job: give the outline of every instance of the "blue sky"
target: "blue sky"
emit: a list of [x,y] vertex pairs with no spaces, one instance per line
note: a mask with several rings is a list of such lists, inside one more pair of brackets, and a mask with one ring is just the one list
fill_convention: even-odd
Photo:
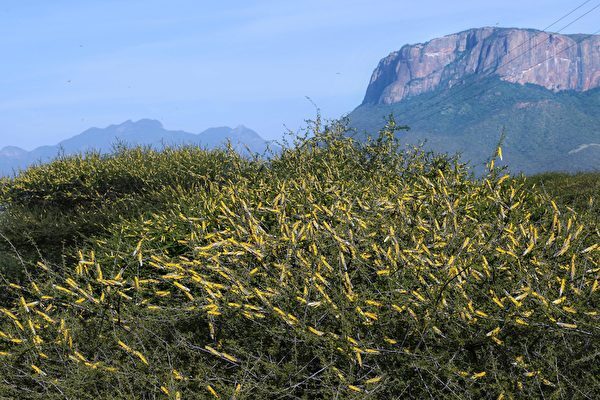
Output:
[[[1,0],[0,10],[0,146],[15,145],[30,149],[45,144],[54,144],[93,126],[102,127],[129,119],[152,118],[161,120],[167,128],[198,132],[213,126],[245,124],[269,139],[280,137],[286,128],[296,130],[316,114],[314,107],[305,97],[309,96],[321,109],[325,117],[335,118],[347,113],[360,104],[371,74],[380,59],[405,44],[419,42],[474,27],[488,26],[525,27],[542,29],[583,1],[563,0],[442,1],[438,0],[403,1],[379,0],[228,1],[174,0]],[[596,11],[562,32],[567,33],[592,33],[600,28],[600,12]],[[585,8],[591,8],[599,1],[593,0]],[[562,23],[552,27],[558,31]]]

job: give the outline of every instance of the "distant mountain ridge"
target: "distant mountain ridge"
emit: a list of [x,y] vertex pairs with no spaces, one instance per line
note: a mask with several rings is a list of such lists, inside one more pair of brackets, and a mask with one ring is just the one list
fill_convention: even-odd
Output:
[[374,133],[384,125],[386,116],[393,114],[398,123],[407,125],[412,129],[399,135],[402,143],[409,145],[425,143],[425,149],[439,152],[458,153],[479,171],[498,143],[503,129],[507,135],[503,145],[506,159],[500,164],[506,164],[512,172],[530,174],[551,171],[570,172],[600,170],[600,35],[556,35],[528,29],[502,28],[479,28],[447,36],[422,44],[405,46],[381,60],[373,74],[362,104],[349,114],[350,123],[361,135]]
[[29,152],[18,147],[8,146],[0,150],[0,176],[5,176],[35,163],[49,161],[61,153],[67,155],[95,151],[110,153],[118,143],[128,146],[149,146],[158,149],[168,146],[192,145],[210,149],[224,146],[229,140],[235,150],[244,153],[248,152],[263,154],[269,146],[272,150],[278,147],[264,139],[256,132],[242,125],[235,128],[225,127],[210,128],[198,134],[177,130],[166,130],[160,121],[149,119],[143,119],[136,122],[129,120],[117,125],[111,125],[105,128],[91,128],[71,138],[64,140],[53,146],[41,146]]
[[428,42],[405,46],[382,59],[372,75],[363,104],[392,104],[407,98],[439,89],[447,89],[460,84],[471,75],[494,75],[507,82],[538,85],[554,91],[570,90],[586,91],[600,86],[600,35],[565,35],[528,29],[484,27],[461,32],[434,39]]

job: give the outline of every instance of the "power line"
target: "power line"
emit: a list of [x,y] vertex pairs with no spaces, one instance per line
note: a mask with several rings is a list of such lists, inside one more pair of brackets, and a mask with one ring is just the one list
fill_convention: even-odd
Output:
[[[593,0],[587,0],[566,14],[562,16],[541,30],[538,36],[546,31],[553,26],[560,22],[580,9]],[[591,10],[587,13],[581,16],[566,26],[563,27],[556,32],[558,33],[565,29],[599,6],[600,4]],[[527,41],[523,41],[517,46],[510,50],[507,55],[511,53],[529,42]],[[506,64],[510,63],[512,61],[508,61]],[[521,55],[517,56],[518,57]]]
[[[503,63],[497,67],[491,66],[487,68],[484,67],[477,78],[473,81],[466,83],[459,91],[439,99],[431,105],[423,104],[415,105],[404,112],[409,113],[418,108],[425,107],[428,109],[435,107],[459,95],[469,89],[479,81],[484,79],[492,73],[492,72],[497,71],[524,55],[538,47],[546,41],[544,40],[534,45],[534,46]],[[535,39],[546,31],[550,28],[574,13],[593,0],[587,0],[582,3],[567,13],[556,20],[546,27],[536,35]],[[600,7],[600,3],[566,25],[559,29],[556,33],[559,33],[595,10]],[[531,41],[524,41],[508,51],[507,56],[521,47]],[[417,111],[417,116],[420,114]]]
[[541,30],[544,31],[548,30],[548,29],[564,19],[572,14],[584,6],[588,3],[592,1],[593,0],[588,0],[578,6],[567,14],[561,17],[545,28]]
[[[483,73],[470,82],[463,86],[459,91],[449,95],[428,106],[427,109],[431,109],[431,107],[435,107],[457,96],[471,88],[475,84],[491,75],[494,70],[493,66],[488,71]],[[538,43],[534,46],[507,61],[494,69],[497,71],[506,66],[518,58],[532,51],[549,39],[551,35],[543,41]],[[556,32],[559,33],[595,10],[600,7],[600,3],[586,12]],[[576,8],[579,9],[590,1],[589,0]],[[564,19],[564,17],[557,20],[558,21]],[[417,119],[419,115],[419,112],[417,112]],[[571,14],[575,11],[572,11],[568,14]],[[548,32],[540,32],[544,34]]]
[[[597,34],[600,33],[600,29],[595,32],[577,41],[573,44],[563,49],[556,53],[552,56],[548,57],[540,62],[529,67],[531,68],[535,67],[551,59],[575,46],[577,46],[584,41]],[[488,88],[485,89],[475,95],[462,99],[463,102],[470,100],[474,98],[478,97],[487,91],[490,90],[503,83],[503,81],[499,81],[494,84]],[[448,105],[439,110],[423,115],[422,117],[412,121],[412,123],[417,123],[422,121],[448,108]]]

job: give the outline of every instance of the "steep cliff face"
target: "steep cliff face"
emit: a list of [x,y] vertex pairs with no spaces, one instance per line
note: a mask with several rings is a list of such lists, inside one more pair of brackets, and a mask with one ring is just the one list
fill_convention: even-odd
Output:
[[553,91],[574,90],[583,92],[600,86],[600,35],[562,35],[526,29],[498,28],[485,27],[462,32],[435,39],[423,44],[407,45],[383,59],[374,71],[364,99],[363,104],[394,104],[406,98],[441,88],[450,88],[476,75],[497,76],[504,81],[522,84],[530,83],[542,86]]

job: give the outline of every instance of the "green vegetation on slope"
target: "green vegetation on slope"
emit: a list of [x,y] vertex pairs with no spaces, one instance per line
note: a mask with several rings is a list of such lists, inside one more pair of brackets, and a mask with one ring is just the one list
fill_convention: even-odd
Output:
[[[312,139],[302,139],[270,160],[247,160],[231,152],[123,150],[113,157],[66,158],[2,182],[0,226],[4,236],[22,255],[19,274],[4,270],[0,326],[0,395],[9,398],[234,398],[238,399],[391,398],[595,398],[600,393],[599,234],[597,215],[566,209],[523,178],[510,178],[495,168],[477,181],[455,160],[417,150],[399,153],[392,122],[375,141],[359,143],[347,138],[346,127],[336,124],[323,128],[316,122]],[[26,251],[28,240],[38,246],[36,252]]]
[[555,93],[537,85],[520,85],[501,81],[497,78],[486,78],[469,87],[470,81],[447,90],[442,90],[413,97],[392,105],[362,105],[349,114],[350,122],[360,133],[375,132],[383,126],[388,115],[393,114],[397,120],[410,126],[411,130],[400,135],[401,143],[414,145],[426,141],[425,148],[437,152],[462,153],[463,160],[468,161],[481,172],[488,156],[495,149],[502,130],[507,134],[503,146],[506,151],[505,163],[509,166],[511,172],[531,174],[552,171],[597,171],[600,150],[596,145],[577,150],[582,145],[595,143],[600,145],[600,88],[581,93],[570,91]]

